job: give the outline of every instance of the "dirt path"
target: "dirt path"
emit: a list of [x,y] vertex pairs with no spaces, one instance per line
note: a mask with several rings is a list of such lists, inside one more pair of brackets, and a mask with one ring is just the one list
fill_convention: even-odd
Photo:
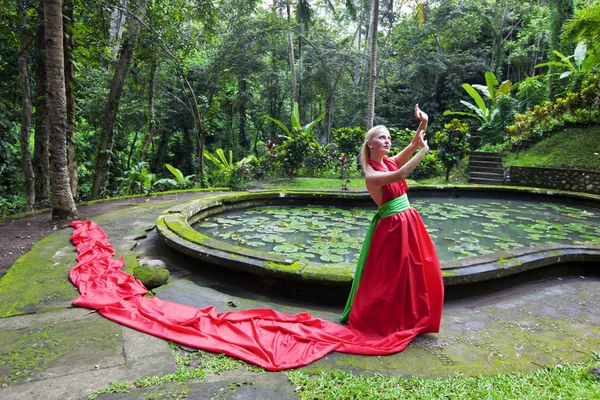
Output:
[[[35,215],[13,220],[0,224],[0,279],[18,258],[29,251],[33,245],[58,229],[65,229],[70,221],[52,221],[50,210]],[[189,192],[185,193],[142,197],[138,197],[127,199],[106,201],[92,204],[81,204],[77,205],[80,220],[86,220],[135,204],[147,202],[162,202],[174,200],[188,200],[205,195],[210,192]]]

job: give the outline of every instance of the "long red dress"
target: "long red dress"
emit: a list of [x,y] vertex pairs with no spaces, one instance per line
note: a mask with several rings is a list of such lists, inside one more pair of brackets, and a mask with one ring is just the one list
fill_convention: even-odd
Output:
[[[353,302],[348,325],[368,337],[384,337],[396,332],[414,330],[421,334],[439,332],[443,304],[444,288],[438,256],[430,237],[417,211],[410,206],[406,211],[381,219],[378,224],[373,235],[362,278]],[[383,186],[383,204],[406,193],[408,187],[405,180]],[[384,156],[383,160],[389,171],[396,171],[400,167],[391,159]],[[377,171],[387,171],[382,165],[369,159],[369,164]]]

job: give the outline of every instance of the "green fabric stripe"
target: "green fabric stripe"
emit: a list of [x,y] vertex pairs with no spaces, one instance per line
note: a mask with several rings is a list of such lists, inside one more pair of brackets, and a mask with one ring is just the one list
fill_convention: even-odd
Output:
[[354,276],[350,293],[344,310],[340,318],[341,323],[347,323],[355,295],[358,289],[363,273],[373,234],[376,227],[380,220],[389,216],[397,214],[406,210],[410,207],[410,205],[406,194],[405,194],[381,205],[373,218],[367,231],[359,257]]

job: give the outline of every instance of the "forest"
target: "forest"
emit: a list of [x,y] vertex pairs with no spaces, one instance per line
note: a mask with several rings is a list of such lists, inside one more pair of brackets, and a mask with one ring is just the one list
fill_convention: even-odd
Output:
[[407,144],[418,124],[412,113],[416,104],[429,115],[428,139],[432,150],[413,174],[414,179],[448,175],[470,150],[517,151],[566,126],[594,125],[600,123],[600,1],[431,0],[325,0],[170,0],[0,0],[0,210],[3,215],[51,207],[54,219],[76,217],[76,202],[135,194],[208,187],[244,188],[249,182],[301,176],[341,178],[359,176],[356,157],[367,129],[375,125],[387,125],[398,149]]

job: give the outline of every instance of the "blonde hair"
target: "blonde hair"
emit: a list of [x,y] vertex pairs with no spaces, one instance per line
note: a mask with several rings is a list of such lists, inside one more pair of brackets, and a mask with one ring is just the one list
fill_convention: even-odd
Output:
[[368,142],[373,139],[375,135],[381,132],[389,133],[388,129],[384,125],[379,125],[371,128],[367,133],[362,147],[360,153],[360,158],[363,170],[365,173],[368,165],[368,160],[370,157],[370,151],[368,146]]

